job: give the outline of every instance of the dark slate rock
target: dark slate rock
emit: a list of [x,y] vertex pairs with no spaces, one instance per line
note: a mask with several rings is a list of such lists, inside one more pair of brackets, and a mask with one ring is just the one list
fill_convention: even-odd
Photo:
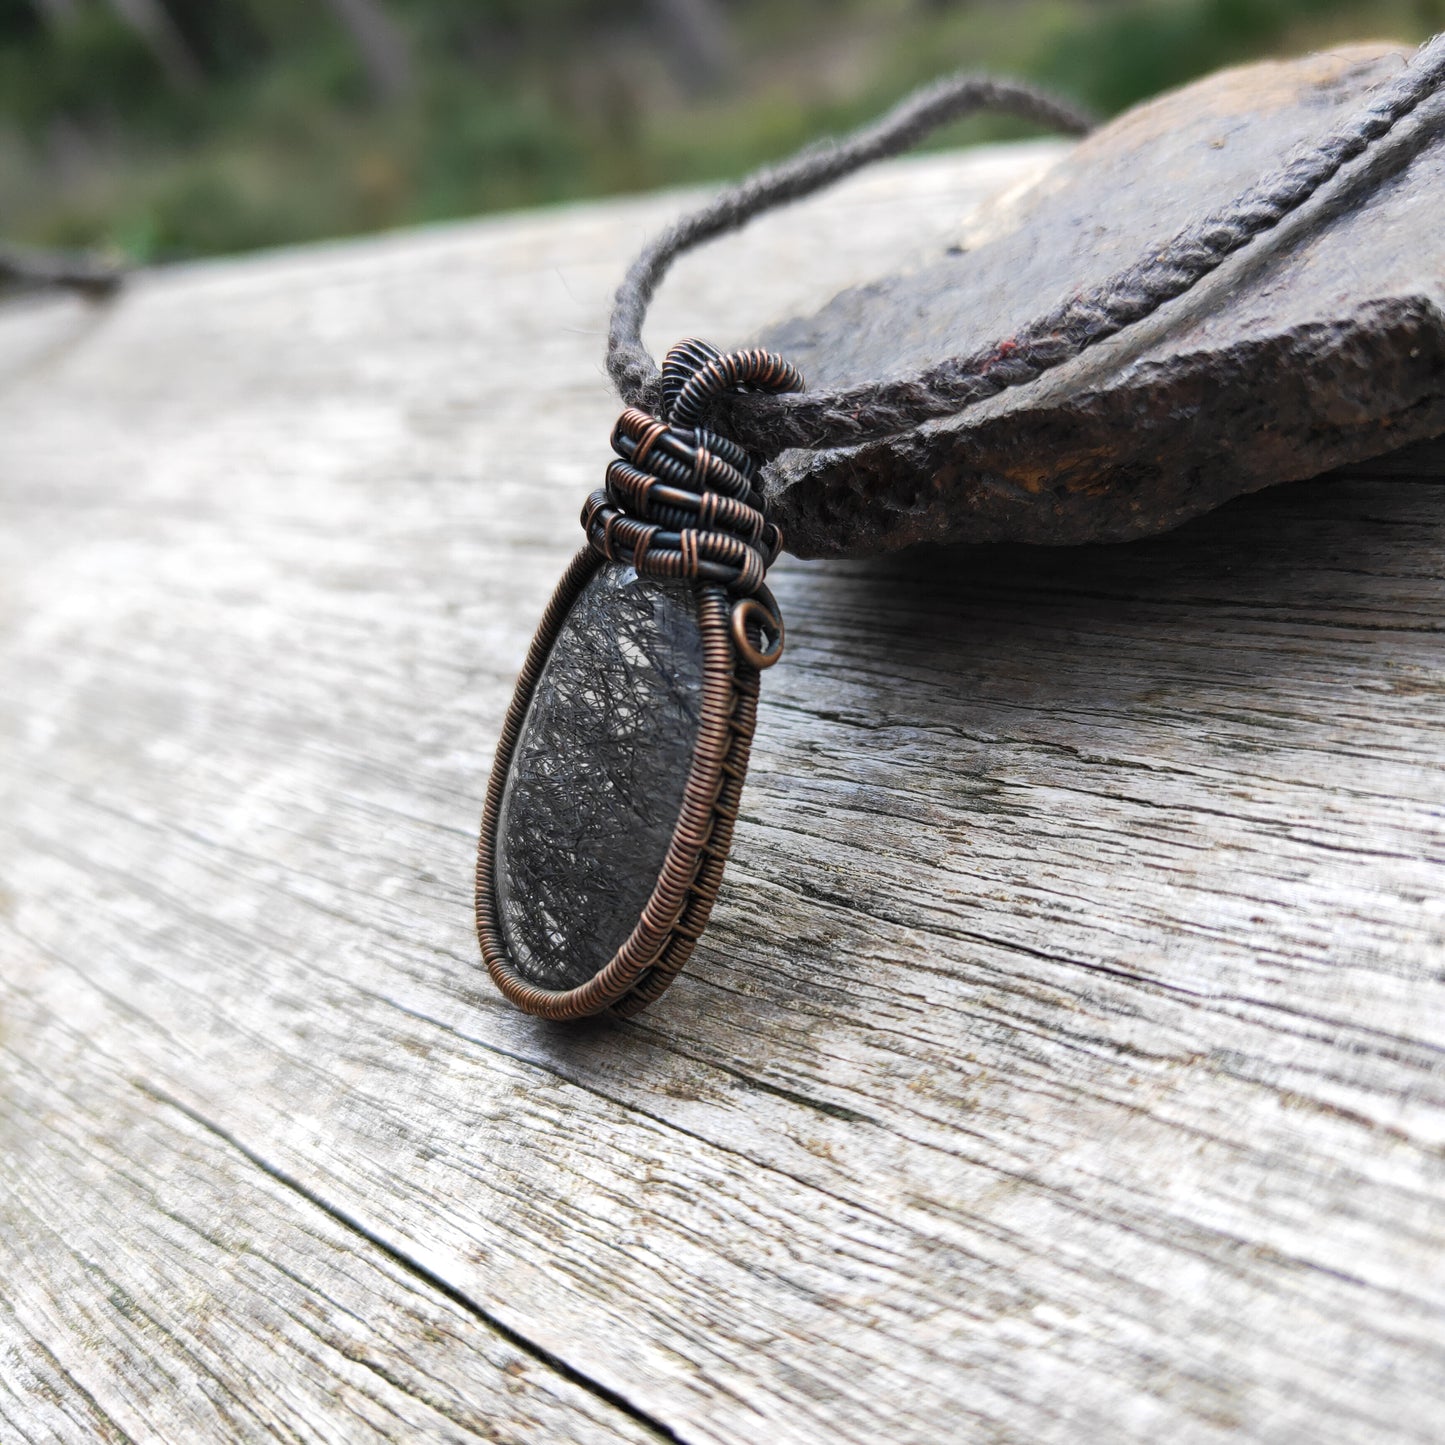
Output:
[[[1127,539],[1164,531],[1241,493],[1321,473],[1445,431],[1445,226],[1445,100],[1436,98],[1386,142],[1362,181],[1357,168],[1271,236],[1254,243],[1191,294],[1047,378],[898,439],[818,454],[787,453],[769,470],[772,505],[792,551],[804,556],[865,555],[927,541],[1070,543]],[[975,220],[952,253],[835,298],[816,316],[778,326],[764,339],[799,365],[814,388],[907,373],[1000,339],[1068,293],[1101,282],[1204,211],[1229,202],[1304,139],[1317,138],[1348,115],[1372,85],[1398,70],[1403,52],[1386,46],[1355,46],[1289,63],[1265,63],[1222,73],[1128,113],[1082,143],[1026,194]]]
[[657,880],[680,810],[700,722],[704,659],[693,591],[687,584],[639,578],[631,568],[606,563],[586,585],[558,634],[514,750],[498,821],[496,883],[502,933],[517,972],[539,986],[558,989],[581,985],[605,966],[635,926]]

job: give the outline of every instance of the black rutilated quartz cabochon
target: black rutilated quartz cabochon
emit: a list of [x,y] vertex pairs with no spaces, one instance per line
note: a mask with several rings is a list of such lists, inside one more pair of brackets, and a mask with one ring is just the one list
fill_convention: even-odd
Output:
[[561,626],[536,686],[511,760],[498,819],[495,884],[501,933],[516,973],[540,987],[559,990],[583,985],[608,963],[633,930],[656,883],[677,824],[700,727],[704,662],[694,589],[688,583],[640,578],[631,568],[608,562],[589,579]]

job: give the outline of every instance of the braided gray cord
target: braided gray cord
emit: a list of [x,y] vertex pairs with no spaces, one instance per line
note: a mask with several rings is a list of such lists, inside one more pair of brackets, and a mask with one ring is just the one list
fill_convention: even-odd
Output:
[[[1105,282],[1063,301],[1006,340],[935,365],[911,377],[793,395],[736,397],[727,405],[727,432],[750,450],[769,456],[789,447],[824,449],[882,437],[948,415],[1057,367],[1186,293],[1231,255],[1299,209],[1348,164],[1385,136],[1445,84],[1445,34],[1423,44],[1400,74],[1380,86],[1355,114],[1324,138],[1301,146],[1282,165],[1230,204],[1190,224]],[[937,84],[907,100],[876,124],[838,142],[824,143],[730,188],[652,243],[634,263],[617,294],[609,335],[608,368],[621,395],[633,406],[654,403],[659,369],[641,343],[640,332],[649,302],[671,262],[683,251],[741,226],[762,210],[805,196],[872,161],[898,153],[947,120],[978,109],[1003,109],[1076,132],[1084,126],[1077,111],[1025,87],[961,76]]]
[[4,243],[0,243],[0,284],[14,283],[39,287],[55,286],[68,288],[92,297],[102,297],[117,289],[123,279],[123,269],[102,259],[93,258],[82,253],[58,253]]

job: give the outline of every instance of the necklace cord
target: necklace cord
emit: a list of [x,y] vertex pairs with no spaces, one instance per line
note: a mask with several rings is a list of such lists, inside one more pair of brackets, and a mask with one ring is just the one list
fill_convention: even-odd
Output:
[[[727,396],[719,401],[720,427],[750,451],[768,457],[788,448],[826,449],[879,439],[954,413],[1008,388],[1029,382],[1179,298],[1239,250],[1298,210],[1347,165],[1375,145],[1445,84],[1445,33],[1424,43],[1400,72],[1374,90],[1362,107],[1322,139],[1298,146],[1281,166],[1245,190],[1235,201],[1192,222],[1099,285],[1070,296],[1005,339],[963,356],[951,357],[909,377],[795,394]],[[838,140],[816,144],[726,190],[658,236],[634,261],[616,295],[608,336],[607,367],[619,392],[628,405],[651,409],[657,405],[660,372],[641,340],[641,330],[656,289],[679,254],[732,231],[767,210],[807,196],[874,161],[899,154],[944,123],[981,110],[1008,112],[1076,134],[1089,130],[1088,119],[1074,107],[1027,86],[971,76],[957,76],[931,84],[907,98],[877,122]]]
[[117,290],[124,278],[124,269],[104,259],[81,253],[55,252],[0,242],[0,284],[14,284],[37,287],[64,287],[94,299],[102,298]]

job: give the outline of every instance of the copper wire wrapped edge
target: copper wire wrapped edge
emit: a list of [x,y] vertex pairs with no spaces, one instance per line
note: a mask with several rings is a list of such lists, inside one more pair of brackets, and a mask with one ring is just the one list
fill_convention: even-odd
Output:
[[579,593],[605,560],[585,546],[566,569],[542,618],[520,674],[498,742],[489,781],[478,845],[475,900],[477,935],[488,971],[502,993],[525,1012],[555,1020],[577,1019],[609,1009],[623,1018],[640,1011],[662,994],[684,966],[708,920],[720,887],[738,810],[756,718],[759,673],[735,650],[730,633],[730,601],[720,585],[697,584],[699,625],[704,661],[700,726],[679,816],[654,889],[633,931],[606,966],[586,982],[568,990],[549,990],[527,981],[512,967],[503,939],[494,892],[495,837],[506,779],[529,705],[557,635]]

